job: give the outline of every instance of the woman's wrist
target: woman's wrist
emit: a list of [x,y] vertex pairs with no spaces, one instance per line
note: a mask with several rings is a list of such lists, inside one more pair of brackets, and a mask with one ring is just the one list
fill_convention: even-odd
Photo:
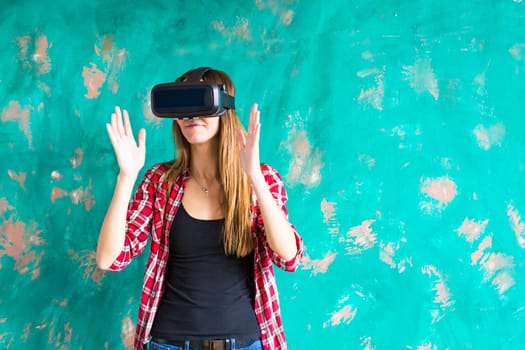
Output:
[[254,186],[258,186],[261,185],[266,184],[264,177],[264,176],[261,171],[259,171],[254,174],[248,175],[248,179],[250,183]]
[[127,184],[131,184],[133,187],[138,177],[138,174],[136,175],[129,174],[119,173],[117,177],[117,183],[124,185]]

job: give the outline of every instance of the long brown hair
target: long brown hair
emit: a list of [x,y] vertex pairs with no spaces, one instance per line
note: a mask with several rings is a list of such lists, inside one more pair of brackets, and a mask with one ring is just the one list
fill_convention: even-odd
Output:
[[[253,239],[251,233],[250,209],[251,201],[251,188],[248,179],[241,166],[240,159],[240,147],[236,136],[238,130],[245,131],[235,111],[229,108],[219,119],[219,128],[218,135],[219,139],[218,158],[219,175],[224,199],[222,204],[224,208],[223,246],[226,254],[241,257],[248,255],[253,249]],[[173,120],[172,132],[176,142],[176,159],[171,163],[167,175],[168,188],[172,188],[176,178],[190,167],[191,151],[190,145],[182,134],[177,122]],[[211,69],[204,74],[202,80],[225,85],[227,93],[233,96],[235,95],[235,89],[232,81],[227,74],[222,71]],[[184,81],[192,71],[188,71],[176,80]]]

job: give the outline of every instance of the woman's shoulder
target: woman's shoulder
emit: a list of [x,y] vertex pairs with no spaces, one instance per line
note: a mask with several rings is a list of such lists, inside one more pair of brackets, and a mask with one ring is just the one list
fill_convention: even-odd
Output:
[[164,178],[167,174],[171,166],[172,162],[164,162],[162,163],[158,163],[151,166],[146,170],[144,174],[144,178],[154,181],[160,181],[164,179]]

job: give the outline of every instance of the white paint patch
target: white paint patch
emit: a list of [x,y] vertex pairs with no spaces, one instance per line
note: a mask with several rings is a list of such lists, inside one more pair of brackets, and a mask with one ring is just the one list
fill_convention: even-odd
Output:
[[375,68],[367,68],[369,69],[364,69],[357,72],[356,74],[359,78],[363,78],[373,75],[381,74],[381,72],[379,69]]
[[464,237],[466,241],[471,243],[478,239],[484,232],[488,223],[488,219],[481,221],[474,221],[466,217],[461,225],[458,229],[458,234]]
[[486,94],[486,74],[487,73],[483,72],[479,74],[474,78],[474,84],[478,86],[476,93],[480,96],[485,96]]
[[419,94],[426,92],[430,93],[437,101],[439,97],[438,81],[435,75],[432,67],[430,58],[418,58],[413,66],[408,65],[404,65],[402,74],[403,74],[405,80],[409,82],[411,87]]
[[236,39],[248,42],[252,41],[252,35],[251,30],[249,26],[249,22],[247,18],[237,17],[236,22],[233,26],[226,26],[223,21],[216,20],[212,21],[212,25],[213,29],[220,33],[227,39],[227,43],[229,44]]
[[518,44],[513,45],[508,51],[515,60],[519,61],[523,61],[525,58],[525,44],[521,43],[516,43]]
[[369,335],[368,337],[360,337],[361,343],[360,345],[363,347],[363,350],[374,350],[376,349],[374,345],[373,347],[372,340],[372,339]]
[[505,126],[501,123],[500,123],[487,127],[480,124],[474,128],[473,132],[476,138],[479,147],[485,150],[489,150],[491,148],[495,146],[501,146],[502,141],[506,133]]
[[499,294],[503,294],[511,287],[515,284],[515,280],[511,275],[509,270],[515,266],[513,257],[500,253],[490,253],[483,257],[480,263],[481,268],[485,273],[484,281],[490,281],[495,287]]
[[341,298],[338,303],[339,305],[337,310],[331,313],[330,319],[322,324],[324,329],[330,326],[338,326],[342,324],[350,324],[355,317],[357,313],[358,309],[350,304],[347,303],[350,297],[346,296]]
[[372,157],[369,155],[365,154],[362,154],[358,155],[358,160],[362,163],[366,165],[367,165],[368,169],[371,170],[375,167],[376,163],[376,160]]
[[322,259],[312,259],[308,256],[304,256],[302,260],[302,265],[304,270],[311,270],[314,276],[320,273],[326,273],[329,267],[334,261],[338,253],[327,252]]
[[358,101],[366,107],[373,108],[379,110],[383,110],[384,88],[384,75],[385,67],[381,68],[383,69],[374,68],[362,70],[357,73],[358,77],[363,78],[370,76],[374,76],[374,81],[375,85],[367,89],[361,89],[360,93],[358,97]]
[[292,156],[289,172],[287,176],[287,180],[291,185],[302,184],[309,187],[313,187],[319,185],[322,179],[321,172],[323,165],[321,157],[321,153],[319,149],[312,146],[309,141],[307,133],[303,130],[303,123],[300,115],[296,112],[295,116],[290,115],[287,124],[290,129],[288,138],[285,142],[281,143],[281,147],[286,147],[289,152]]
[[438,350],[438,346],[431,343],[425,343],[417,347],[417,350]]
[[337,235],[339,233],[339,229],[340,225],[337,219],[336,214],[336,202],[329,202],[324,198],[321,203],[321,210],[323,214],[323,223],[327,225],[329,234],[333,235]]
[[522,248],[525,248],[525,222],[521,222],[521,216],[517,209],[510,203],[507,207],[507,213],[512,229],[515,233],[518,245]]
[[492,244],[492,236],[486,236],[479,245],[477,250],[471,254],[472,265],[477,265],[480,271],[484,273],[483,282],[487,283],[491,283],[499,294],[502,295],[512,287],[515,285],[515,280],[512,275],[512,272],[515,266],[513,256],[508,255],[498,252],[491,252]]
[[429,213],[437,209],[444,209],[457,195],[457,185],[453,180],[446,176],[442,177],[436,178],[422,178],[421,192],[425,194],[433,200],[429,201],[423,200],[420,205],[422,209],[423,209]]
[[393,269],[397,269],[399,273],[405,272],[407,267],[412,267],[413,265],[411,257],[407,257],[400,259],[396,257],[396,254],[400,248],[402,243],[406,243],[406,239],[402,239],[401,241],[395,243],[393,242],[380,242],[380,249],[379,256],[380,260],[388,265]]
[[439,322],[443,317],[443,312],[449,309],[456,302],[452,299],[452,295],[448,287],[445,282],[445,279],[442,274],[435,266],[431,265],[427,265],[422,268],[422,273],[427,275],[434,279],[432,284],[434,284],[432,289],[435,293],[435,297],[433,301],[435,304],[439,305],[439,309],[431,310],[433,318],[433,323]]
[[345,237],[341,237],[340,242],[346,244],[346,250],[348,254],[360,254],[364,251],[369,249],[375,246],[377,238],[377,234],[373,232],[370,226],[376,221],[372,219],[363,221],[360,225],[350,228]]

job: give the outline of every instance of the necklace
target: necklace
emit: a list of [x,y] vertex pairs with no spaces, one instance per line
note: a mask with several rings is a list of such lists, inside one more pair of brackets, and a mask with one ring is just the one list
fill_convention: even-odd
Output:
[[209,192],[209,191],[207,187],[203,186],[199,183],[195,177],[193,177],[194,180],[200,188],[202,192],[203,191],[204,192],[207,197]]

